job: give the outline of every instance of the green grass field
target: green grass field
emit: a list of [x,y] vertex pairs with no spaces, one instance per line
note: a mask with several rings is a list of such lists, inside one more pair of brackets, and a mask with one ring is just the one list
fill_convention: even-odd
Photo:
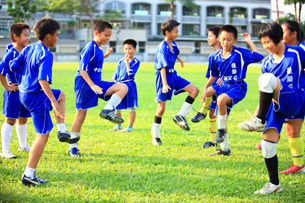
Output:
[[[56,135],[56,126],[52,131],[42,157],[37,168],[37,173],[43,179],[48,179],[50,183],[40,187],[26,187],[21,184],[20,179],[28,160],[28,153],[18,152],[18,141],[14,128],[10,151],[19,158],[12,160],[0,158],[0,202],[286,202],[305,202],[305,174],[280,175],[280,181],[284,189],[282,193],[263,196],[252,195],[254,191],[261,188],[268,180],[268,175],[261,152],[254,147],[262,138],[262,134],[254,133],[247,133],[239,129],[237,124],[249,118],[246,109],[253,113],[258,103],[258,90],[257,79],[260,73],[260,67],[249,66],[247,75],[248,91],[246,98],[234,107],[228,120],[229,142],[232,156],[227,157],[219,156],[209,157],[208,154],[214,152],[216,148],[206,149],[198,148],[209,139],[208,126],[208,119],[198,124],[189,123],[191,130],[187,132],[182,130],[172,121],[172,117],[178,112],[187,95],[183,94],[173,97],[172,101],[167,102],[166,111],[162,121],[161,136],[163,143],[160,147],[152,145],[150,131],[157,105],[154,101],[155,96],[154,73],[153,64],[143,63],[136,76],[139,99],[139,106],[133,132],[127,134],[107,132],[114,125],[108,121],[100,119],[99,114],[106,102],[99,100],[99,106],[89,110],[82,129],[79,147],[82,158],[72,158],[68,156],[68,144],[59,142]],[[62,89],[66,94],[66,125],[70,129],[75,116],[74,77],[79,63],[54,63],[52,88]],[[192,82],[201,90],[206,81],[205,74],[207,66],[200,64],[187,64],[183,69],[177,64],[178,74]],[[282,137],[277,149],[280,170],[288,169],[292,161],[286,133],[282,131]],[[105,63],[103,70],[103,79],[110,81],[116,67],[116,63]],[[35,138],[33,125],[30,118],[28,125],[28,142],[30,146]],[[194,103],[194,109],[200,109],[200,101],[197,97]],[[129,112],[123,111],[123,118],[127,121]],[[1,126],[5,118],[1,114],[0,119]],[[195,114],[193,110],[187,118],[189,119]],[[0,100],[2,113],[2,104],[3,96]],[[0,92],[2,96],[3,90],[1,86]],[[125,122],[122,127],[127,127]]]

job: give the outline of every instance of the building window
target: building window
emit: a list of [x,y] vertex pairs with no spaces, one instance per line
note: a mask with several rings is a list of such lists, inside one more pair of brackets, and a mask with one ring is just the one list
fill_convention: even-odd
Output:
[[232,7],[230,10],[230,17],[237,18],[247,18],[247,10],[246,8],[236,7]]
[[138,44],[139,48],[139,53],[144,53],[145,51],[145,42],[139,42],[139,46]]
[[261,8],[257,8],[259,9],[253,9],[253,19],[269,19],[270,13],[271,12],[267,9]]
[[[162,4],[158,5],[158,15],[165,16],[171,16],[171,12],[170,5],[168,4]],[[176,12],[176,6],[174,6],[174,15]]]
[[136,4],[132,4],[132,14],[137,15],[150,15],[151,13],[151,8],[150,4],[142,3],[134,3]]
[[183,6],[183,16],[200,16],[200,6],[195,5],[197,6],[190,8],[189,8],[185,6]]
[[137,22],[133,22],[133,29],[144,29],[148,31],[148,34],[151,34],[151,23],[147,23]]
[[124,3],[116,2],[112,2],[110,3],[106,3],[105,9],[106,13],[113,13],[110,11],[116,11],[120,13],[121,14],[125,14],[125,7],[126,7]]
[[8,32],[11,26],[12,24],[13,26],[14,21],[13,23],[13,19],[0,19],[0,33],[1,31],[4,32]]
[[207,16],[210,17],[224,17],[224,9],[223,7],[215,6],[209,6],[211,7],[207,7]]
[[195,36],[199,36],[200,34],[200,25],[198,24],[183,24],[182,29],[182,35]]
[[157,35],[163,35],[162,31],[161,30],[161,23],[158,23],[157,26]]
[[110,48],[112,48],[114,53],[116,53],[116,41],[110,41],[109,44]]

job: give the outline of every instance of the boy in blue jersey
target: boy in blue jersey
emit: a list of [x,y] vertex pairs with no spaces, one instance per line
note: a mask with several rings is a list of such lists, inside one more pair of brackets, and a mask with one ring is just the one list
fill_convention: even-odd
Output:
[[[98,105],[98,99],[109,100],[102,111],[100,113],[100,117],[108,120],[116,124],[125,122],[124,120],[116,115],[115,116],[114,110],[118,104],[122,101],[128,90],[128,88],[125,84],[105,81],[101,80],[101,77],[104,59],[108,57],[112,52],[111,48],[108,49],[104,55],[101,45],[105,45],[110,39],[112,32],[112,27],[109,22],[102,20],[96,23],[94,30],[94,34],[95,36],[93,40],[87,44],[80,54],[80,59],[78,71],[75,78],[75,92],[77,113],[71,129],[71,137],[80,138],[80,131],[86,117],[87,110]],[[79,157],[80,155],[78,148],[77,149],[78,143],[70,145],[69,155],[75,157]]]
[[50,85],[52,82],[52,76],[53,54],[47,50],[50,47],[54,47],[58,37],[58,32],[60,28],[58,22],[48,17],[44,17],[35,24],[33,29],[35,34],[39,41],[24,48],[18,57],[10,63],[10,69],[13,71],[17,71],[21,68],[22,72],[18,83],[18,87],[20,92],[20,99],[22,104],[30,111],[35,129],[36,133],[36,138],[33,144],[29,155],[29,159],[24,174],[22,175],[21,182],[25,185],[39,185],[49,182],[39,178],[35,175],[35,171],[44,149],[46,143],[53,126],[49,111],[53,109],[57,123],[58,131],[57,135],[60,141],[68,142],[70,143],[77,142],[77,140],[70,139],[70,135],[67,131],[64,121],[65,115],[65,95],[62,90],[51,89]]
[[[192,104],[199,93],[199,89],[188,81],[177,75],[177,73],[174,67],[179,51],[175,41],[178,36],[178,26],[181,24],[174,20],[166,20],[161,26],[161,30],[165,38],[159,45],[157,49],[154,63],[154,67],[156,70],[155,78],[156,84],[156,97],[155,101],[158,102],[158,105],[153,124],[152,125],[151,132],[153,139],[152,141],[154,145],[161,145],[162,143],[160,137],[161,122],[165,109],[166,101],[171,100],[172,94],[176,95],[185,91],[189,93],[189,95],[186,99],[178,115],[174,116],[173,119],[175,123],[185,130],[191,130],[186,122],[185,118],[192,109]],[[181,62],[181,58],[179,61]]]
[[[14,42],[14,46],[8,49],[2,60],[0,64],[0,79],[1,83],[4,88],[3,99],[3,113],[6,117],[5,121],[2,126],[1,130],[2,150],[0,156],[8,158],[15,158],[17,157],[10,152],[10,142],[12,135],[12,131],[13,127],[17,119],[16,130],[17,134],[19,143],[18,151],[24,151],[29,152],[30,148],[27,144],[27,118],[31,117],[30,113],[21,103],[19,98],[18,83],[19,77],[21,71],[13,72],[10,71],[9,63],[18,56],[22,49],[28,45],[30,38],[29,32],[30,28],[29,25],[22,23],[16,23],[11,26],[10,31],[10,37],[12,42]],[[8,80],[6,82],[5,76]]]
[[133,126],[136,116],[136,109],[138,106],[138,102],[137,87],[134,81],[135,75],[138,70],[140,65],[140,61],[134,56],[135,51],[136,53],[136,48],[137,44],[135,40],[131,39],[128,39],[123,42],[123,46],[125,57],[120,60],[115,71],[113,78],[116,82],[122,83],[128,86],[128,91],[126,95],[119,105],[117,106],[115,111],[117,116],[122,117],[121,110],[125,109],[129,109],[129,122],[127,128],[123,129],[120,123],[109,131],[129,132],[133,131]]
[[[232,154],[229,148],[228,137],[228,132],[226,126],[227,118],[233,105],[235,105],[245,97],[247,90],[247,85],[244,80],[246,76],[247,66],[251,63],[258,62],[263,59],[263,55],[259,54],[258,50],[252,41],[250,35],[246,33],[243,34],[244,40],[249,45],[253,52],[246,49],[234,46],[238,39],[237,36],[237,29],[231,25],[225,25],[220,30],[220,37],[221,49],[212,55],[211,66],[211,75],[203,89],[203,92],[201,98],[203,103],[205,101],[206,97],[217,96],[217,101],[216,114],[218,114],[218,130],[215,139],[215,143],[220,143],[221,149],[219,149],[214,153],[210,154],[210,156],[217,155],[224,155],[228,156]],[[219,76],[219,78],[216,84],[212,85],[213,83]]]

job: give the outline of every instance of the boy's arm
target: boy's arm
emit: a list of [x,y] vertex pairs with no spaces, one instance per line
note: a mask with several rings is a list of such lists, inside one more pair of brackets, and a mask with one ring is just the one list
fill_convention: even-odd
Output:
[[55,115],[60,116],[58,117],[64,118],[65,116],[65,109],[61,108],[57,102],[55,97],[54,96],[48,81],[44,80],[40,80],[38,81],[44,92],[50,100],[53,108],[54,110]]
[[106,51],[105,55],[104,53],[104,58],[107,58],[113,51],[113,49],[112,48],[108,48]]
[[184,59],[183,61],[179,55],[178,54],[177,59],[180,63],[182,68],[184,67]]
[[126,71],[128,76],[129,76],[129,75],[130,63],[129,65],[130,60],[128,55],[125,55]]
[[8,91],[12,91],[14,92],[18,91],[18,87],[17,84],[8,85],[4,75],[0,74],[0,81],[3,87]]
[[165,68],[161,68],[160,70],[162,82],[163,83],[162,92],[162,93],[166,93],[170,90],[172,89],[170,87],[167,83],[166,74],[166,70]]
[[247,43],[250,47],[253,52],[260,53],[255,45],[252,41],[251,39],[251,35],[247,33],[243,33],[242,37],[243,36],[244,37],[243,41]]
[[206,101],[205,100],[207,92],[208,87],[210,87],[217,78],[217,77],[210,76],[210,77],[206,83],[203,89],[203,92],[200,98],[201,98],[202,103]]
[[88,71],[79,71],[80,74],[90,87],[96,94],[101,94],[103,93],[102,88],[101,88],[93,83],[87,72]]

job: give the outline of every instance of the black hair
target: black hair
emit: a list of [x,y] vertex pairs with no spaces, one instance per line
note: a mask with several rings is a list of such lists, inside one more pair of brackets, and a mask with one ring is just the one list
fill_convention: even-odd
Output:
[[94,30],[94,31],[98,31],[96,32],[100,33],[104,31],[108,28],[108,29],[112,29],[112,25],[107,21],[103,20],[98,21],[95,25]]
[[174,28],[175,27],[179,26],[181,24],[175,20],[171,19],[170,20],[166,20],[166,21],[162,23],[161,28],[161,30],[164,36],[166,35],[166,31],[171,32]]
[[225,31],[233,34],[234,35],[234,39],[237,39],[238,35],[238,32],[235,26],[231,25],[226,25],[222,26],[219,32],[220,33],[223,31]]
[[296,31],[297,35],[297,40],[299,41],[303,41],[304,37],[304,33],[303,32],[300,28],[299,24],[295,21],[289,20],[286,21],[282,24],[287,26],[287,28],[291,31],[289,32],[293,32]]
[[30,30],[30,26],[29,25],[24,23],[18,22],[19,23],[14,23],[10,28],[10,38],[12,42],[15,42],[14,35],[18,36],[19,38],[21,34],[23,30],[23,29],[27,29]]
[[137,43],[135,40],[132,39],[128,39],[124,41],[123,44],[124,46],[125,44],[132,45],[134,49],[135,47],[136,49]]
[[283,38],[283,32],[282,28],[278,23],[274,22],[266,22],[268,23],[263,23],[260,29],[259,34],[259,39],[261,39],[263,37],[269,37],[275,44],[279,44]]
[[43,41],[46,35],[49,34],[54,35],[55,32],[59,30],[60,30],[60,26],[58,22],[55,20],[47,16],[46,16],[42,18],[37,22],[36,22],[33,28],[33,30],[36,36],[39,40]]
[[213,32],[216,37],[217,38],[219,34],[220,28],[221,27],[216,26],[212,26],[214,27],[208,28],[209,33],[210,32]]

